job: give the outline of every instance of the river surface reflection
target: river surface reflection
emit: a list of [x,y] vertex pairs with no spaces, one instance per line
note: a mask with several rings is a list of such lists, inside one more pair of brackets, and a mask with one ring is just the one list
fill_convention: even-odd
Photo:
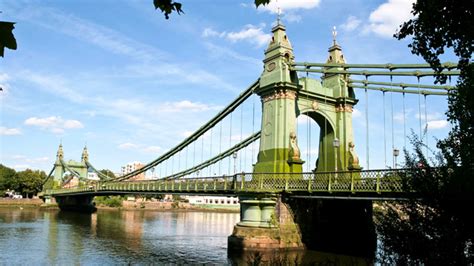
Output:
[[0,208],[0,264],[20,264],[24,265],[39,264],[69,265],[73,264],[90,265],[103,264],[107,265],[116,264],[176,264],[247,265],[248,262],[262,260],[267,263],[276,264],[332,264],[366,265],[368,261],[364,259],[310,251],[284,254],[274,253],[269,255],[249,254],[227,257],[227,238],[232,232],[233,227],[239,220],[239,213],[195,212],[177,212],[101,210],[93,214],[84,214],[34,209]]

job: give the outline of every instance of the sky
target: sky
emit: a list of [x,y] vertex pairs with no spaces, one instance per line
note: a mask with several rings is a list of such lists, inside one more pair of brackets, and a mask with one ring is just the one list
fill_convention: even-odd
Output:
[[[279,5],[282,11],[282,19],[298,62],[326,62],[328,47],[332,44],[332,27],[337,27],[337,41],[342,47],[347,63],[424,63],[422,58],[412,55],[408,47],[409,40],[399,41],[392,37],[398,25],[411,17],[411,0],[338,0],[280,0],[257,10],[251,0],[200,1],[182,0],[184,15],[171,14],[169,21],[153,7],[152,1],[84,0],[68,1],[2,0],[0,4],[0,20],[16,22],[14,32],[19,50],[5,50],[5,57],[0,59],[0,116],[0,163],[18,170],[29,168],[48,171],[53,167],[59,142],[63,145],[66,160],[80,160],[83,147],[87,145],[90,160],[96,168],[118,172],[121,166],[133,161],[150,162],[179,143],[220,111],[261,76],[262,61]],[[381,93],[371,92],[369,96],[369,160],[371,169],[392,165],[391,146],[402,149],[406,142],[403,128],[402,95],[385,95],[386,119],[386,146],[383,150],[383,101]],[[428,143],[433,147],[435,140],[446,136],[450,126],[446,119],[447,101],[445,97],[429,96],[426,103],[416,95],[406,97],[406,132],[419,132],[420,113],[423,125],[428,124]],[[254,97],[235,113],[233,121],[235,136],[230,133],[230,146],[259,127],[259,118],[251,118],[254,106],[258,117],[261,107],[258,98]],[[365,97],[362,91],[355,91],[360,101],[353,114],[356,150],[366,170],[366,148]],[[304,159],[313,162],[317,153],[317,125],[300,117],[298,137]],[[211,155],[226,147],[217,148],[217,128],[199,144],[210,148],[205,151]],[[248,170],[255,161],[254,150],[239,165],[239,170]],[[191,156],[174,162],[174,167],[191,165]],[[448,54],[443,61],[457,61]],[[433,81],[424,78],[423,83],[428,84]],[[239,129],[239,123],[245,124],[244,129]],[[309,73],[310,78],[320,78]]]

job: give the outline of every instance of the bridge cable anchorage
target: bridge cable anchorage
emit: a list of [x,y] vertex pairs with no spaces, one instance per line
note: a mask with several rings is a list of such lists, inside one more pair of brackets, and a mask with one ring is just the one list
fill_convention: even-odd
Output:
[[151,162],[147,164],[141,168],[131,172],[125,175],[112,180],[111,181],[121,180],[125,180],[137,175],[148,170],[153,167],[165,161],[175,154],[180,150],[184,149],[188,145],[194,141],[199,137],[204,134],[207,130],[211,128],[222,120],[230,113],[253,94],[254,90],[259,87],[259,80],[257,80],[253,83],[243,92],[220,112],[205,124],[175,147],[170,150]]

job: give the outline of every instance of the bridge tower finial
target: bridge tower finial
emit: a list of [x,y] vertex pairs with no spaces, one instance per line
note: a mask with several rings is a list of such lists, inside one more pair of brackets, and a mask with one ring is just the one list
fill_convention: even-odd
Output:
[[64,155],[62,143],[62,140],[61,140],[58,148],[57,155],[57,160],[61,161],[62,159],[63,161]]
[[327,62],[328,63],[345,63],[344,57],[343,55],[341,46],[338,44],[336,39],[337,35],[336,27],[334,25],[332,32],[333,42],[332,46],[328,49],[329,55]]
[[82,154],[82,162],[84,162],[88,161],[88,153],[87,146],[84,146],[84,148]]

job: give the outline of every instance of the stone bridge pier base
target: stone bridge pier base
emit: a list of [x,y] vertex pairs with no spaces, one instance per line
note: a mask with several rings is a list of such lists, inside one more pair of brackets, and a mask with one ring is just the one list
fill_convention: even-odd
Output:
[[305,249],[301,237],[301,233],[297,224],[295,224],[291,210],[287,204],[283,202],[280,196],[240,196],[240,203],[241,206],[240,213],[241,220],[234,228],[232,235],[228,237],[228,250],[232,253],[242,251],[258,250],[291,249]]
[[241,220],[234,228],[232,235],[228,237],[228,250],[233,253],[253,250],[260,251],[279,249],[309,249],[356,256],[373,257],[375,253],[376,243],[376,236],[372,216],[372,202],[363,200],[308,199],[304,198],[291,198],[283,195],[271,197],[241,197]]
[[79,212],[92,213],[96,211],[97,209],[94,204],[93,201],[94,196],[86,195],[82,195],[80,196],[67,196],[55,197],[57,203],[59,208],[63,211],[72,211]]

